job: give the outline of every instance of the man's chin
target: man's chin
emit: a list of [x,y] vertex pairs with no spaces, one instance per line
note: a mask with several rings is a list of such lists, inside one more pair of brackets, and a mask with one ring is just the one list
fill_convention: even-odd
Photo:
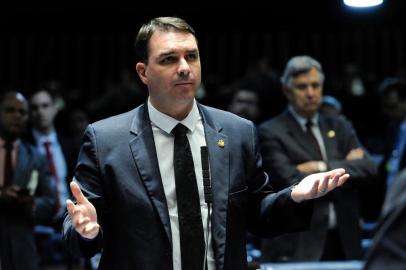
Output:
[[191,102],[193,102],[194,98],[195,98],[194,95],[183,95],[177,98],[177,100],[178,102],[183,104],[187,104]]

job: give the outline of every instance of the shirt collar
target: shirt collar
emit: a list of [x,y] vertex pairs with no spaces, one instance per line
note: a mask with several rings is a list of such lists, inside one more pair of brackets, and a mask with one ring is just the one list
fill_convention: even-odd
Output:
[[[308,120],[308,119],[301,116],[295,111],[291,105],[289,105],[288,108],[289,111],[296,120],[299,123],[303,130],[306,130],[306,123]],[[312,118],[310,120],[313,124],[314,126],[318,126],[319,115],[317,111]]]
[[192,133],[196,127],[197,123],[201,120],[201,116],[200,116],[196,101],[194,99],[192,109],[189,113],[186,118],[181,121],[179,121],[157,110],[152,104],[148,97],[148,111],[151,122],[156,126],[165,132],[170,134],[172,130],[178,123],[182,123],[185,127],[186,126]]
[[36,144],[42,144],[47,141],[52,142],[50,143],[55,144],[57,141],[57,135],[55,130],[52,130],[48,135],[44,135],[37,131],[34,128],[32,132],[36,142],[38,143]]

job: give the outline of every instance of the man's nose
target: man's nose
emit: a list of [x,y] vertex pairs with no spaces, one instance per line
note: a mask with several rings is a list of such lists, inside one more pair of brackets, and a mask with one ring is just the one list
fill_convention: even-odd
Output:
[[184,77],[189,75],[190,71],[190,67],[188,63],[185,59],[182,58],[180,61],[179,67],[178,68],[178,72],[179,76]]
[[306,94],[309,95],[314,95],[316,93],[317,89],[317,88],[314,87],[310,84],[308,84],[305,89]]

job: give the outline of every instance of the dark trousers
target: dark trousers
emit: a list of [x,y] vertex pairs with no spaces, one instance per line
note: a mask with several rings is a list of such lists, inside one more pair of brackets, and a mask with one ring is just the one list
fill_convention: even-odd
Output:
[[330,229],[328,232],[321,260],[346,260],[346,257],[342,246],[340,234],[338,230],[339,229]]

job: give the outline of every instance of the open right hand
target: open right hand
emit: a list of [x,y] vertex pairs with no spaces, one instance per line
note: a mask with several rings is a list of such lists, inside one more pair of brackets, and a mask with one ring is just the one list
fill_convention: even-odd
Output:
[[76,200],[76,204],[69,199],[67,201],[67,209],[70,216],[72,225],[79,234],[83,237],[89,239],[93,239],[99,234],[100,226],[97,222],[97,213],[95,207],[87,199],[83,194],[80,189],[79,185],[73,180],[70,184],[71,191]]

